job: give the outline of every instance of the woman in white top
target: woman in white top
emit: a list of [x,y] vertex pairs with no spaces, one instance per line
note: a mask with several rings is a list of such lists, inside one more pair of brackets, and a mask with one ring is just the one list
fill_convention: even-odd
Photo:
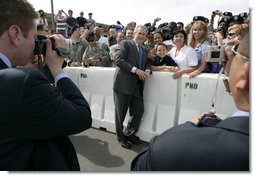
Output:
[[173,32],[173,36],[172,36],[175,46],[170,50],[169,55],[178,65],[180,69],[180,70],[176,72],[173,74],[173,78],[176,79],[183,75],[181,74],[186,74],[191,72],[195,70],[198,63],[197,55],[194,49],[190,47],[185,44],[186,34],[184,30],[177,30]]

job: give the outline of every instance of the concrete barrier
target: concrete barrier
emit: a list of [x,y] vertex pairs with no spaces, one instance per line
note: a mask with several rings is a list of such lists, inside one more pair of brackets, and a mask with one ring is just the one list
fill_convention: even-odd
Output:
[[[144,91],[144,100],[145,110],[139,130],[137,134],[143,141],[149,141],[154,136],[160,134],[166,130],[176,125],[190,120],[198,114],[206,111],[210,109],[217,80],[218,74],[201,74],[194,78],[189,80],[188,75],[184,75],[180,78],[176,80],[172,79],[172,73],[166,72],[153,72],[153,73],[148,80],[146,80]],[[113,95],[113,83],[115,68],[89,67],[90,68],[76,67],[66,67],[64,70],[80,89],[90,106],[92,113],[93,122],[92,126],[96,128],[103,128],[111,132],[115,133],[115,117]],[[218,86],[217,97],[214,107],[217,111],[217,115],[223,119],[231,115],[236,109],[232,97],[226,93],[222,82],[223,76],[220,77]],[[130,117],[129,112],[128,112],[125,119],[124,124],[125,127]]]
[[173,127],[175,118],[175,113],[177,93],[177,80],[172,79],[172,73],[166,72],[153,72],[149,79],[145,81],[144,95],[144,99],[145,111],[141,125],[137,134],[142,140],[147,140],[156,135],[161,133],[167,129]]
[[[204,73],[199,75],[193,79],[189,79],[188,75],[183,75],[180,82],[179,86],[179,97],[180,95],[179,102],[179,118],[177,124],[183,123],[190,120],[198,114],[203,113],[207,111],[212,108],[212,103],[214,92],[216,88],[217,78],[218,80],[218,74],[208,74]],[[223,82],[223,74],[219,79],[217,91],[217,98],[214,105],[214,109],[217,111],[216,115],[223,119],[231,115],[236,109],[232,96],[225,92],[225,88]]]

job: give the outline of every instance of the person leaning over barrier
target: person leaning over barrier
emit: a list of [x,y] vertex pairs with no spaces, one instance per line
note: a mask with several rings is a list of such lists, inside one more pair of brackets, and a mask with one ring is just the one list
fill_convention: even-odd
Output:
[[131,171],[215,171],[249,171],[249,98],[249,69],[250,65],[249,56],[249,33],[247,31],[245,36],[239,44],[231,48],[233,56],[227,53],[229,59],[232,60],[229,73],[229,86],[236,105],[238,109],[232,116],[224,120],[220,120],[211,110],[205,115],[198,115],[193,120],[169,129],[160,135],[153,138],[150,142],[149,147],[144,150],[133,159],[131,166]]
[[[143,94],[145,82],[149,77],[151,73],[151,67],[147,57],[148,51],[143,45],[147,35],[148,31],[146,27],[141,25],[137,25],[134,31],[134,40],[125,40],[120,43],[118,53],[116,57],[115,64],[116,68],[113,85],[113,93],[115,108],[115,123],[117,138],[118,141],[121,146],[128,149],[132,147],[131,143],[134,144],[139,144],[142,142],[136,134],[139,128],[144,112],[144,107]],[[125,119],[128,108],[131,116],[125,129],[123,123]]]
[[39,170],[50,171],[55,170],[59,171],[72,170],[80,170],[75,148],[67,136],[81,132],[91,127],[92,121],[90,107],[80,91],[67,75],[63,71],[62,66],[64,58],[58,55],[56,51],[52,49],[52,40],[54,40],[55,46],[58,51],[64,50],[68,47],[63,35],[55,35],[51,36],[51,40],[47,39],[46,44],[45,62],[55,79],[56,87],[51,86],[48,80],[40,70],[23,67],[35,58],[33,51],[35,46],[36,28],[36,22],[37,15],[33,7],[25,0],[11,0],[7,1],[0,1],[0,16],[6,21],[0,25],[0,113],[0,171],[32,171]]

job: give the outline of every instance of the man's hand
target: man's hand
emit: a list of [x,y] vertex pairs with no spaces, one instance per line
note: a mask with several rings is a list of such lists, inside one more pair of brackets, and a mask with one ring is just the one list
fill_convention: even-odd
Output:
[[[57,55],[56,51],[52,50],[52,41],[48,39],[46,45],[46,49],[45,62],[46,64],[49,68],[51,72],[54,77],[63,72],[62,67],[64,60],[64,58],[58,55]],[[63,36],[58,34],[57,36],[56,34],[51,36],[53,38],[55,46],[55,48],[63,48],[68,49],[68,44]]]
[[213,115],[217,112],[213,109],[212,109],[208,111],[203,114],[199,114],[190,121],[195,124],[196,126],[200,120],[204,115],[205,114],[209,114]]
[[144,70],[137,69],[135,73],[138,75],[140,80],[144,80],[148,78],[150,76],[150,72],[142,71]]
[[176,72],[172,75],[173,79],[176,79],[182,76],[183,72],[181,70]]
[[157,17],[159,18],[154,19],[154,21],[155,23],[161,20],[161,18]]

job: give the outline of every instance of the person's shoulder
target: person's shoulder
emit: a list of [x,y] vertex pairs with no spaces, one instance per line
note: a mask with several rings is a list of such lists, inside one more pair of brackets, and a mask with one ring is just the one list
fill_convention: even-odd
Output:
[[109,48],[113,50],[113,49],[117,49],[119,46],[119,44],[113,44],[115,45],[111,45]]
[[27,76],[40,77],[44,77],[44,74],[42,73],[43,72],[37,69],[35,69],[22,67],[21,68],[17,68],[17,70],[21,71],[19,72],[24,72],[22,73],[29,75]]
[[250,120],[249,116],[235,116],[227,118],[226,119],[221,121],[221,122],[216,125],[219,128],[228,130],[234,132],[245,134],[249,134],[249,118]]
[[120,42],[119,46],[126,46],[124,47],[128,46],[135,45],[135,42],[132,40],[124,40]]
[[194,51],[196,50],[191,47],[187,45],[186,44],[183,48],[182,46],[182,50],[188,52],[194,52],[192,51],[196,52]]
[[15,74],[20,74],[18,75],[23,76],[33,73],[39,73],[39,70],[35,69],[33,69],[25,67],[13,67],[15,68],[6,69],[6,71],[13,73],[12,76],[18,76]]
[[201,45],[202,48],[205,48],[210,45],[208,41],[204,41]]
[[172,53],[176,51],[176,47],[172,47],[168,53]]
[[163,58],[169,60],[173,60],[170,55],[167,55]]
[[101,49],[109,48],[106,43],[102,42],[98,42],[97,46],[99,47],[97,48],[103,48]]
[[131,44],[134,43],[132,44],[136,43],[132,40],[124,40],[120,42],[123,43],[127,43]]
[[22,81],[28,81],[36,79],[40,79],[41,78],[45,79],[45,78],[42,73],[42,72],[36,69],[27,68],[23,67],[15,67],[17,68],[4,69],[5,75],[7,75],[8,79],[18,81],[18,80],[20,81],[24,80]]
[[204,135],[205,132],[207,132],[207,130],[211,132],[213,129],[218,130],[215,128],[209,128],[211,127],[205,128],[198,127],[193,123],[189,121],[171,128],[167,130],[160,135],[158,136],[157,140],[164,141],[166,142],[168,140],[177,140],[177,138],[181,138],[183,139],[190,140],[197,137],[197,136],[201,136]]

